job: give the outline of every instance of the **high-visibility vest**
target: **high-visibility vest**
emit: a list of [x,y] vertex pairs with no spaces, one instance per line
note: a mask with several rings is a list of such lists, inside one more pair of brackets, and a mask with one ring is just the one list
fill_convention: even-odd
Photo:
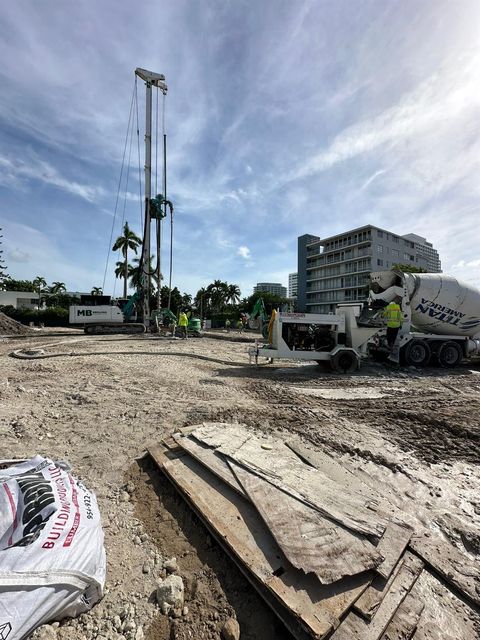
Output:
[[187,327],[188,325],[188,319],[185,313],[180,313],[179,318],[179,323],[178,321],[179,326],[183,326]]
[[402,316],[401,307],[397,303],[391,302],[385,309],[383,315],[387,322],[387,327],[392,328],[397,328],[401,327],[402,323]]

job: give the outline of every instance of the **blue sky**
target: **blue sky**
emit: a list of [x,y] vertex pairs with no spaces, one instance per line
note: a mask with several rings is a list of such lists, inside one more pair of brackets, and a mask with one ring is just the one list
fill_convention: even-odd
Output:
[[[258,0],[92,1],[17,0],[3,5],[0,31],[0,225],[3,229],[6,262],[11,276],[65,281],[69,290],[89,290],[103,281],[136,66],[165,74],[169,90],[166,102],[169,196],[175,204],[174,285],[191,293],[216,278],[238,283],[246,296],[257,281],[287,282],[288,273],[296,270],[296,237],[304,233],[326,236],[371,222],[400,234],[414,232],[427,237],[438,248],[445,272],[480,286],[479,214],[480,206],[480,3],[476,0],[329,0]],[[138,165],[135,138],[124,217],[140,233]],[[144,87],[138,84],[143,164]],[[105,291],[112,294],[115,255],[111,252]],[[120,231],[124,199],[121,194],[114,236]],[[162,260],[165,274],[169,243],[165,241]]]

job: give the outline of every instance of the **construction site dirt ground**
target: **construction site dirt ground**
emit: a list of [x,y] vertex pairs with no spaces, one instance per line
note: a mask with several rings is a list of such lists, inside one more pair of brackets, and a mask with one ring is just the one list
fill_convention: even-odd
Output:
[[[435,369],[390,369],[381,364],[369,364],[353,375],[336,375],[318,365],[283,362],[256,368],[248,363],[247,344],[226,335],[224,340],[209,338],[183,340],[144,336],[85,336],[77,331],[63,331],[61,336],[47,329],[32,336],[5,338],[0,340],[0,458],[26,458],[38,453],[54,459],[68,460],[74,471],[97,495],[104,528],[108,567],[105,598],[88,614],[49,628],[47,637],[68,640],[99,638],[146,638],[150,640],[219,638],[224,622],[232,616],[239,620],[242,639],[283,640],[291,637],[145,454],[147,447],[181,427],[207,421],[246,423],[252,430],[280,434],[284,439],[295,433],[325,450],[350,468],[369,475],[407,515],[412,523],[419,523],[466,554],[473,565],[478,564],[480,552],[480,365],[473,362],[454,371]],[[415,638],[476,639],[480,627],[478,614],[425,572],[415,587],[428,604]],[[155,602],[156,580],[165,575],[164,560],[175,557],[186,587],[186,611],[176,620],[162,615]],[[11,350],[41,347],[54,358],[23,360],[8,357]],[[125,630],[124,619],[133,621]]]

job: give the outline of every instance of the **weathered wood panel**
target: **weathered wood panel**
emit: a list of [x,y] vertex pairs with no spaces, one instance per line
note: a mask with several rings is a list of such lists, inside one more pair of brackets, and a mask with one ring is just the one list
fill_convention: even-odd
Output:
[[417,554],[434,570],[451,585],[460,591],[464,597],[475,605],[480,607],[480,566],[476,563],[472,562],[468,557],[457,550],[450,544],[445,542],[438,538],[425,536],[413,536],[408,546]]
[[[390,509],[384,497],[362,481],[353,473],[322,451],[309,448],[297,438],[285,442],[298,456],[306,461],[312,466],[319,469],[342,487],[342,491],[353,493],[363,497],[367,505],[375,506],[379,513],[386,514]],[[378,544],[377,549],[384,558],[383,563],[376,569],[381,576],[388,579],[403,553],[414,531],[409,526],[390,522]]]
[[220,543],[225,547],[269,604],[298,638],[304,638],[299,629],[307,630],[312,638],[323,639],[338,625],[340,619],[370,583],[373,575],[369,572],[345,579],[332,585],[322,585],[314,575],[307,576],[292,567],[251,504],[231,488],[223,484],[219,485],[215,477],[198,462],[186,455],[174,460],[168,460],[159,447],[149,449],[150,454],[176,486],[181,494],[201,517]]
[[386,594],[387,594],[393,581],[403,564],[403,557],[397,565],[388,580],[377,574],[372,582],[372,583],[354,604],[353,606],[354,610],[368,620],[372,619]]
[[398,609],[383,635],[380,640],[411,640],[416,630],[425,606],[424,604],[411,594],[408,594],[403,602]]
[[187,452],[201,463],[233,489],[244,495],[246,494],[230,468],[225,458],[215,453],[215,450],[203,444],[192,438],[174,435],[174,439],[177,445]]
[[329,584],[338,580],[345,576],[354,575],[376,567],[382,561],[382,557],[371,543],[354,535],[321,515],[320,513],[234,462],[229,461],[234,473],[285,555],[293,566],[307,573],[314,572],[323,584]]
[[378,544],[377,549],[384,558],[384,560],[376,570],[383,578],[388,579],[397,565],[405,550],[412,536],[413,531],[409,526],[405,525],[404,526],[390,522]]
[[398,609],[415,583],[423,568],[423,562],[411,554],[406,552],[402,566],[392,583],[389,590],[385,596],[372,620],[368,622],[353,612],[349,613],[340,626],[332,636],[332,640],[380,640]]
[[334,481],[343,486],[347,490],[360,495],[365,499],[366,503],[376,507],[380,505],[382,498],[374,489],[363,482],[353,473],[326,453],[320,450],[310,448],[298,438],[294,438],[285,442],[290,449],[309,464],[317,469],[320,469]]
[[221,429],[205,425],[191,433],[194,437],[234,460],[267,480],[279,488],[316,509],[325,516],[351,530],[378,539],[386,529],[386,522],[375,510],[374,505],[369,505],[363,496],[345,491],[320,470],[305,464],[285,445],[277,440],[253,437],[244,427],[236,425],[224,425]]

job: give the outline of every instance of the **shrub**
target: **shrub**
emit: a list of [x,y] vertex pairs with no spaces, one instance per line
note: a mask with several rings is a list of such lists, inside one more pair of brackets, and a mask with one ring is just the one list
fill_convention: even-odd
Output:
[[2,306],[0,309],[4,314],[21,323],[27,325],[31,322],[38,324],[42,323],[46,326],[52,327],[63,326],[68,326],[69,313],[67,309],[60,307],[51,307],[44,310],[28,309],[22,308],[16,309],[12,306]]

